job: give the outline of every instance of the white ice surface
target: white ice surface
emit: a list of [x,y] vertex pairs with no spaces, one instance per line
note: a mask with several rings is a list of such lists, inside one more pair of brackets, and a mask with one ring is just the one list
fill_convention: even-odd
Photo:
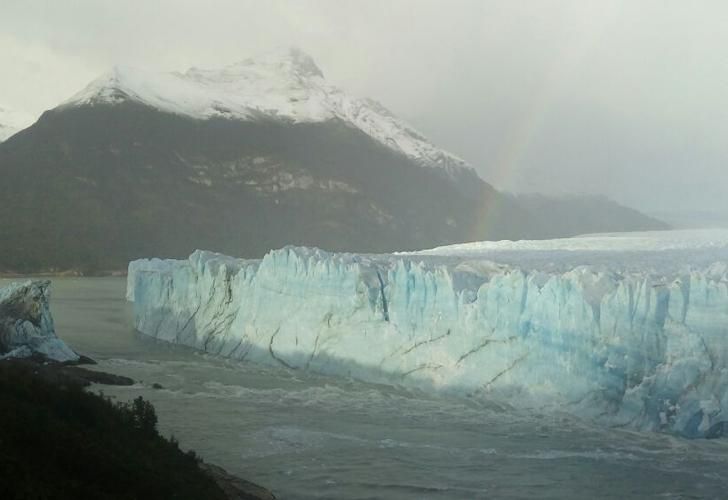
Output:
[[670,430],[693,438],[720,433],[728,419],[728,231],[686,231],[581,237],[567,240],[485,243],[452,246],[413,254],[379,255],[333,254],[314,249],[290,247],[268,253],[262,260],[243,260],[197,251],[185,261],[138,260],[129,265],[128,297],[134,301],[136,329],[159,339],[186,344],[212,353],[289,367],[457,393],[545,411],[565,411],[613,425]]
[[728,245],[728,229],[711,229],[659,231],[593,234],[576,237],[547,240],[489,241],[456,244],[408,253],[401,253],[397,255],[415,255],[466,256],[481,257],[492,252],[521,251],[562,252],[566,251],[623,252],[684,250],[725,249]]

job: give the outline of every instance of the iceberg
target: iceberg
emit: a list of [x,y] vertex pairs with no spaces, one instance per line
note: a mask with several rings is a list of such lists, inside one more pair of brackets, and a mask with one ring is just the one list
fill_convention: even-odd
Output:
[[14,283],[0,289],[0,360],[12,358],[23,358],[38,355],[51,360],[62,362],[80,360],[79,355],[60,339],[56,335],[49,305],[49,291],[50,281],[28,281],[20,283]]
[[186,260],[139,260],[129,263],[127,297],[133,304],[136,330],[161,340],[183,344],[218,355],[376,382],[392,383],[502,402],[514,407],[567,413],[615,426],[672,432],[688,437],[718,437],[728,430],[728,231],[672,231],[664,232],[602,235],[547,241],[472,243],[410,253],[375,255],[332,253],[312,248],[290,247],[271,251],[259,260],[239,259],[197,250]]

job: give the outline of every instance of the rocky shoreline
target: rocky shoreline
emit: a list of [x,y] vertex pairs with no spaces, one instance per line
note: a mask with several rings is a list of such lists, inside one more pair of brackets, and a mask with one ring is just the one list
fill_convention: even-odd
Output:
[[130,386],[134,384],[134,380],[127,377],[89,369],[78,365],[83,364],[95,364],[89,357],[80,363],[59,362],[45,359],[37,355],[26,358],[11,358],[0,361],[4,368],[18,370],[25,372],[48,383],[64,386],[73,386],[86,387],[93,384]]
[[[0,360],[0,376],[9,371],[26,378],[33,378],[62,389],[87,387],[92,384],[131,386],[136,381],[127,377],[85,368],[79,364],[96,364],[89,358],[85,358],[80,362],[58,362],[35,355],[27,358]],[[202,472],[213,480],[228,500],[275,500],[273,493],[263,487],[232,475],[219,466],[201,461],[198,466]]]
[[222,468],[216,465],[202,462],[199,466],[206,474],[212,478],[230,500],[275,500],[276,498],[270,491],[254,483],[242,479],[232,475]]

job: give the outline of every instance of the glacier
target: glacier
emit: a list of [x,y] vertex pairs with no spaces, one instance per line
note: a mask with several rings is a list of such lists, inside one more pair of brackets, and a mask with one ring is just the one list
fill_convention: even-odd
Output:
[[49,293],[50,280],[34,281],[30,280],[0,288],[0,360],[12,358],[23,358],[38,355],[44,358],[61,362],[78,361],[81,357],[56,335],[54,324],[49,305]]
[[183,344],[217,355],[375,382],[398,384],[498,402],[514,407],[566,413],[613,426],[670,432],[693,438],[721,436],[728,428],[728,230],[616,234],[543,241],[472,243],[410,253],[379,255],[331,253],[313,248],[289,247],[271,251],[259,260],[240,259],[198,250],[185,260],[143,259],[129,263],[127,297],[133,304],[136,330],[164,341]]

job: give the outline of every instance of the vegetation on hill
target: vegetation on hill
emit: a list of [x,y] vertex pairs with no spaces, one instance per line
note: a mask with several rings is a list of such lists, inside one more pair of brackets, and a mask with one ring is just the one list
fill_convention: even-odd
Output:
[[182,452],[175,441],[160,436],[156,429],[157,418],[153,406],[140,397],[129,403],[114,403],[109,399],[85,392],[79,383],[50,382],[47,378],[34,376],[32,366],[0,362],[0,499],[76,499],[83,498],[106,499],[223,499],[227,497],[211,477],[203,472],[194,452]]

